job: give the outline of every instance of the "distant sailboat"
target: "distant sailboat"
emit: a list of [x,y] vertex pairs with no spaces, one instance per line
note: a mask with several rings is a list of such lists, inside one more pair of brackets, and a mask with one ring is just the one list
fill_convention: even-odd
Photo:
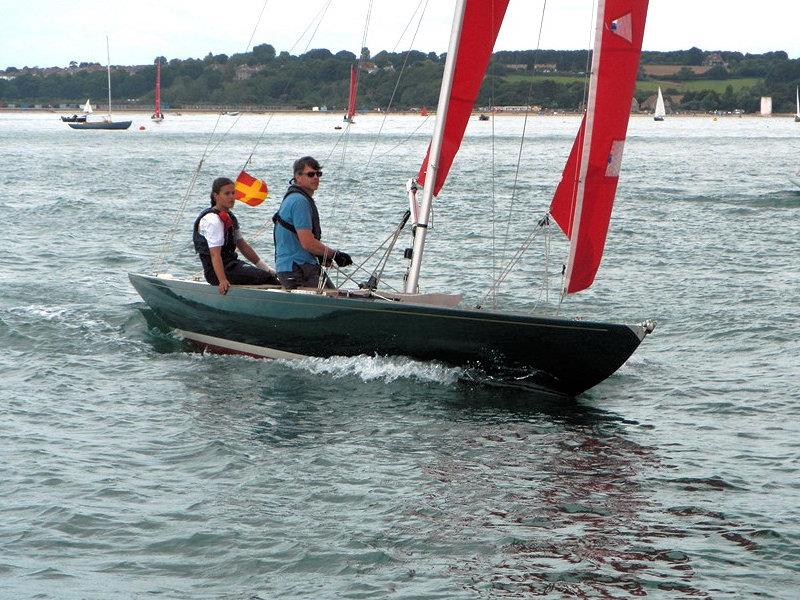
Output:
[[101,121],[71,122],[68,123],[69,127],[76,129],[92,129],[115,130],[121,130],[128,129],[133,122],[129,120],[125,121],[113,121],[110,110],[111,102],[111,86],[110,63],[110,54],[109,50],[108,37],[106,37],[107,45],[107,71],[108,93],[108,112],[106,117]]
[[356,110],[356,103],[358,79],[358,74],[356,66],[351,64],[350,80],[348,106],[346,115],[344,117],[344,122],[353,124]]
[[151,115],[151,120],[158,123],[162,122],[164,119],[163,113],[161,112],[160,101],[160,59],[157,59],[156,64],[156,72],[155,95],[155,99],[154,112],[152,116]]
[[796,89],[796,112],[795,119],[794,117],[795,122],[800,122],[800,87],[799,85]]
[[663,121],[666,114],[665,105],[662,93],[660,86],[659,85],[657,99],[654,114],[654,121]]
[[71,116],[61,116],[61,121],[69,123],[81,123],[86,121],[87,115],[93,113],[92,108],[89,99],[88,99],[82,110],[86,114],[80,115],[75,114]]

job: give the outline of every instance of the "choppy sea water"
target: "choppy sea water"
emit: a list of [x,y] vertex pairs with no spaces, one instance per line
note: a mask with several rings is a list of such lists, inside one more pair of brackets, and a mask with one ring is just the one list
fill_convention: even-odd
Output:
[[[271,257],[271,232],[258,236],[282,194],[293,158],[312,153],[326,165],[319,200],[326,240],[362,259],[388,234],[407,206],[402,184],[417,168],[433,123],[420,117],[362,116],[348,134],[333,129],[341,115],[231,117],[171,115],[159,126],[138,114],[129,132],[72,132],[53,115],[0,114],[0,176],[4,217],[0,277],[0,598],[491,598],[518,597],[795,598],[800,581],[800,390],[800,185],[791,180],[800,168],[800,128],[789,119],[633,118],[604,262],[594,288],[558,304],[558,272],[566,247],[555,230],[549,244],[535,242],[496,299],[500,307],[631,322],[653,317],[659,325],[617,375],[573,401],[558,400],[442,365],[379,357],[265,361],[197,353],[148,320],[148,312],[127,281],[128,271],[150,272],[162,254],[161,272],[197,273],[187,234],[215,176],[236,174],[253,151],[252,173],[266,177],[273,198],[259,208],[236,207],[244,232],[262,256]],[[521,117],[473,122],[435,214],[422,277],[427,290],[463,291],[467,306],[482,301],[494,269],[543,215],[578,126],[576,117],[534,118],[527,123],[528,139],[520,152]],[[196,187],[186,192],[202,157]],[[386,272],[398,278],[403,261]]]

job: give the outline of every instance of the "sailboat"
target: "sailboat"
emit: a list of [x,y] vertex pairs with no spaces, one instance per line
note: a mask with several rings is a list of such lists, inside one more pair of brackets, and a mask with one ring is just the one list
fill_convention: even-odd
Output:
[[796,89],[796,110],[795,119],[794,117],[795,122],[800,122],[800,87],[799,85]]
[[[209,284],[165,274],[129,274],[130,281],[152,312],[165,324],[196,345],[214,351],[239,353],[258,357],[285,358],[369,355],[400,356],[458,366],[474,366],[501,377],[525,377],[528,382],[565,395],[577,395],[609,377],[626,361],[655,326],[651,321],[635,324],[577,320],[459,306],[461,295],[448,293],[420,293],[419,282],[433,199],[440,192],[462,140],[509,0],[457,0],[431,143],[417,175],[406,184],[410,208],[404,219],[413,219],[413,248],[405,253],[411,258],[403,293],[378,290],[379,280],[355,289],[313,289],[285,290],[278,286],[232,286],[225,296]],[[590,287],[600,264],[620,169],[645,24],[648,0],[598,0],[588,106],[547,215],[535,227],[543,227],[552,218],[570,240],[570,253],[564,268],[564,295]]]
[[121,130],[128,129],[131,125],[132,121],[113,121],[111,114],[111,84],[110,55],[108,37],[106,37],[107,47],[107,73],[108,95],[108,112],[102,121],[98,121],[72,122],[68,123],[69,127],[76,129],[92,129],[115,130]]
[[82,110],[84,114],[80,115],[75,114],[71,116],[61,116],[61,120],[64,122],[85,122],[87,118],[87,115],[93,113],[89,98],[86,103],[83,107]]
[[355,65],[351,65],[350,77],[349,92],[347,111],[344,117],[344,122],[352,124],[353,123],[356,110],[356,104],[358,80],[358,71]]
[[657,99],[654,114],[654,121],[663,121],[666,114],[665,106],[663,96],[659,85]]
[[151,120],[158,123],[162,122],[164,118],[160,105],[160,93],[161,89],[160,80],[160,59],[156,59],[156,79],[155,88],[154,111],[153,115],[151,116]]

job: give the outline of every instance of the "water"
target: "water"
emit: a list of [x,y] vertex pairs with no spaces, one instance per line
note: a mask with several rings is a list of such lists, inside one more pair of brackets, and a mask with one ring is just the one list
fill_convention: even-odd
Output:
[[[0,431],[0,598],[382,598],[623,597],[794,598],[800,579],[800,480],[798,474],[800,342],[800,187],[788,179],[798,171],[798,128],[788,119],[633,118],[606,256],[594,288],[563,303],[561,315],[629,321],[658,319],[658,327],[617,375],[570,403],[439,365],[378,356],[270,362],[195,353],[167,331],[148,325],[148,312],[126,280],[127,271],[150,272],[206,147],[209,152],[161,271],[197,273],[186,231],[204,205],[212,177],[235,174],[250,153],[268,117],[244,115],[219,145],[208,141],[216,116],[171,116],[159,127],[137,114],[130,132],[70,131],[55,115],[0,114],[0,171],[6,225],[0,246],[0,387],[4,417]],[[493,215],[498,256],[507,230],[512,243],[522,239],[544,211],[577,127],[576,117],[535,118],[529,124],[515,202],[510,203],[522,118],[507,117],[470,125],[464,147],[437,208],[422,279],[427,288],[463,291],[468,305],[480,302],[490,277]],[[406,207],[402,186],[423,153],[432,124],[419,117],[390,117],[376,146],[380,117],[362,116],[347,139],[332,129],[340,114],[274,117],[254,155],[253,173],[267,177],[273,199],[258,209],[236,207],[246,235],[263,257],[271,256],[270,233],[252,240],[273,211],[294,157],[312,153],[326,165],[320,202],[325,238],[358,258],[366,256],[389,232]],[[496,300],[507,308],[555,312],[564,244],[554,232],[549,267],[543,269],[543,240],[537,240]],[[225,116],[216,131],[225,131],[235,119]]]

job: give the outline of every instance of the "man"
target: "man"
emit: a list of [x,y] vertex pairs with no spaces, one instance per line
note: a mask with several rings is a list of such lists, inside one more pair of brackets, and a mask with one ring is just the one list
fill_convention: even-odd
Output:
[[[212,206],[199,213],[193,228],[193,240],[194,246],[203,266],[204,276],[208,283],[218,286],[220,294],[226,294],[231,284],[257,285],[277,284],[278,280],[272,270],[242,237],[237,220],[232,211],[235,200],[235,185],[233,181],[223,176],[214,180],[210,197]],[[248,265],[238,258],[237,249],[256,267]]]
[[[313,157],[307,156],[296,160],[293,167],[293,178],[278,210],[273,217],[275,248],[275,266],[278,278],[282,286],[288,289],[300,287],[318,287],[321,274],[321,263],[327,266],[334,260],[339,267],[345,267],[352,264],[352,259],[347,253],[335,250],[321,242],[321,228],[319,215],[313,196],[318,188],[322,174],[321,166]],[[329,288],[334,287],[326,275],[325,286]]]

